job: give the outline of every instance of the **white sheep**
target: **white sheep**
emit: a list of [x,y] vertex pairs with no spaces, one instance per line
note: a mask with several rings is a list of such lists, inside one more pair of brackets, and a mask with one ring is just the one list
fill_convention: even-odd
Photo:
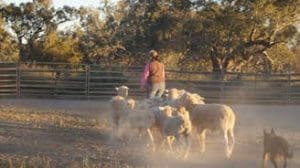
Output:
[[173,109],[171,106],[166,106],[162,107],[158,107],[161,113],[160,120],[161,124],[161,131],[163,135],[166,139],[169,147],[171,151],[173,151],[172,142],[174,137],[177,142],[181,142],[179,137],[183,136],[185,138],[186,148],[185,152],[183,157],[186,158],[188,155],[190,148],[191,144],[190,139],[190,135],[192,130],[192,126],[188,111],[183,107],[179,108],[179,110],[176,110],[176,114],[175,116],[171,115],[173,114],[174,107]]
[[[205,143],[206,131],[209,130],[213,131],[217,130],[221,130],[223,132],[225,141],[226,151],[226,155],[229,159],[231,157],[234,146],[235,141],[234,136],[234,129],[236,117],[234,112],[229,106],[220,104],[204,104],[204,100],[200,95],[200,97],[195,94],[185,93],[180,99],[179,106],[185,106],[190,113],[190,115],[193,127],[199,135],[199,142],[201,146],[201,152],[203,153],[205,150]],[[229,144],[229,137],[231,141]]]
[[111,113],[111,118],[113,126],[113,128],[112,135],[114,136],[119,134],[119,129],[121,122],[125,120],[127,118],[129,111],[135,108],[135,100],[127,98],[129,88],[126,86],[119,86],[121,87],[116,87],[115,89],[117,92],[117,96],[112,97],[110,101],[111,107],[112,109],[110,115]]
[[179,98],[183,95],[184,95],[184,94],[186,91],[182,89],[180,89],[180,90],[176,88],[172,88],[168,90],[168,99],[171,100],[175,100]]
[[175,106],[178,104],[178,100],[183,96],[186,91],[184,90],[180,90],[176,88],[172,88],[168,90],[167,98],[166,99],[166,103],[165,103],[166,105]]
[[135,108],[130,110],[128,114],[127,121],[129,126],[130,134],[130,139],[132,139],[134,135],[131,134],[137,130],[139,133],[139,135],[144,132],[146,132],[149,137],[152,146],[152,150],[155,151],[155,147],[153,135],[152,133],[152,129],[155,124],[155,118],[154,114],[147,103],[143,102],[138,102],[135,106]]
[[115,91],[116,90],[118,96],[121,96],[125,98],[128,96],[128,92],[129,88],[127,86],[121,85],[123,86],[115,87]]

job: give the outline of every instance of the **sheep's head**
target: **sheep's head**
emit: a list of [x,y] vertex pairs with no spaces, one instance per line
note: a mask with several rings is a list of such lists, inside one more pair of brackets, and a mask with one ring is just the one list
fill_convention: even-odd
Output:
[[190,99],[192,103],[193,104],[205,104],[204,99],[204,98],[197,94],[192,94],[190,95]]
[[127,101],[127,105],[129,108],[129,109],[133,110],[135,107],[135,100],[133,99],[128,99]]
[[168,117],[172,116],[173,110],[174,109],[170,106],[162,106],[164,107],[159,106],[159,110],[161,111],[164,116],[168,116]]
[[184,115],[188,113],[188,112],[185,107],[181,106],[177,111],[178,114],[183,114]]
[[124,99],[124,97],[120,96],[115,96],[111,98],[110,102],[113,103],[120,101],[123,101]]
[[185,119],[189,119],[189,113],[186,109],[186,108],[182,106],[180,107],[179,108],[175,110],[175,115],[178,116],[179,116]]
[[178,89],[178,93],[179,97],[180,97],[186,93],[187,91],[183,89],[179,90]]
[[167,88],[162,95],[161,98],[164,100],[169,99],[169,90]]
[[181,105],[187,106],[197,104],[205,104],[204,102],[204,98],[198,95],[199,94],[194,94],[186,92],[186,93],[183,94],[181,101]]
[[191,102],[190,98],[191,100],[191,94],[188,92],[185,93],[181,96],[179,100],[180,106],[187,106],[189,102],[190,103]]
[[115,89],[117,93],[117,95],[121,96],[126,97],[128,96],[128,92],[129,88],[127,86],[121,85],[123,86],[117,87]]
[[169,98],[170,100],[174,100],[179,98],[178,89],[174,88],[171,88],[169,91]]

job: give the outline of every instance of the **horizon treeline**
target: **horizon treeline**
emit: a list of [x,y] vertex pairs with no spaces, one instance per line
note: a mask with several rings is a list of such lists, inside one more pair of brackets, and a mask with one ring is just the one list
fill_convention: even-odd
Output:
[[18,61],[33,62],[59,62],[95,64],[143,65],[148,59],[148,51],[155,48],[168,68],[187,70],[221,72],[233,72],[280,73],[297,71],[300,61],[300,1],[296,0],[121,0],[116,3],[111,3],[107,0],[99,0],[99,8],[84,7],[78,8],[67,6],[59,8],[54,8],[50,0],[33,0],[33,2],[23,3],[19,5],[11,4],[3,4],[0,8],[0,62],[14,62]]

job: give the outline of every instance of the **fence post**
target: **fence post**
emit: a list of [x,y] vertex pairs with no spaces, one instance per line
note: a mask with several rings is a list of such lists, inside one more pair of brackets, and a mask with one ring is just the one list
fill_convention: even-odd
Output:
[[86,93],[85,93],[88,99],[89,97],[89,93],[90,79],[90,65],[85,65],[86,78],[85,79],[85,87]]
[[255,73],[254,76],[254,98],[256,101],[257,97],[257,73]]
[[225,77],[225,73],[223,71],[221,74],[221,78],[218,79],[221,81],[221,103],[224,103],[225,95],[225,80],[224,82]]
[[291,74],[289,69],[288,74],[288,88],[287,92],[288,98],[288,104],[292,103],[291,102],[291,94],[290,96],[291,88]]
[[16,65],[16,94],[18,98],[21,96],[20,87],[20,62],[17,62]]

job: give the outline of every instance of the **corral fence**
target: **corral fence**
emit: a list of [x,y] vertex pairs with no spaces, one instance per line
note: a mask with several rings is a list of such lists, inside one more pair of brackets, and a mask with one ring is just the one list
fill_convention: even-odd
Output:
[[[126,85],[130,88],[129,93],[131,97],[139,98],[146,97],[146,92],[140,89],[139,83],[142,70],[142,67],[102,65],[69,64],[57,63],[36,63],[32,64],[24,63],[0,63],[0,98],[16,97],[19,98],[49,98],[84,99],[106,99],[116,94],[114,88],[121,85]],[[215,78],[215,75],[209,72],[189,72],[174,70],[166,70],[167,86],[169,88],[175,87],[197,93],[206,98],[206,102],[227,103],[253,103],[264,104],[268,103],[293,104],[300,104],[300,74],[291,73],[281,74],[225,73],[222,78]]]

